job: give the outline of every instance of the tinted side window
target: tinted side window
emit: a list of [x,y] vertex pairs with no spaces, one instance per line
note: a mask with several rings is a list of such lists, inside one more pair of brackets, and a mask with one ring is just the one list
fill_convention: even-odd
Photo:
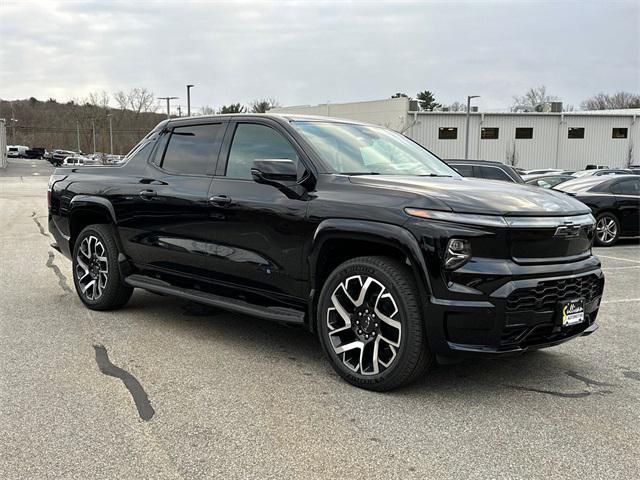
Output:
[[226,176],[230,178],[243,179],[252,179],[250,170],[255,159],[288,159],[298,162],[298,157],[292,145],[277,131],[265,125],[253,124],[238,124],[233,139],[226,168]]
[[131,161],[141,163],[145,162],[149,157],[151,151],[156,141],[151,141],[139,146],[136,150],[131,152],[128,156],[128,161]]
[[206,174],[210,164],[216,160],[220,147],[223,130],[223,124],[210,124],[179,127],[173,129],[162,163],[162,168],[169,171],[180,174]]
[[507,181],[513,181],[505,172],[498,168],[494,167],[480,166],[479,168],[481,172],[483,178],[487,179]]
[[473,166],[471,165],[452,165],[453,168],[459,173],[463,176],[468,177],[473,177]]
[[613,193],[625,195],[640,195],[640,180],[634,179],[622,181],[612,186],[611,191],[612,189]]

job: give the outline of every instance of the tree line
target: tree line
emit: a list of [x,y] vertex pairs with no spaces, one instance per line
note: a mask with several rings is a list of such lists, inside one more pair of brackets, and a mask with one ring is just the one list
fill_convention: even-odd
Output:
[[[114,154],[126,154],[147,133],[160,122],[166,118],[166,113],[158,107],[158,100],[151,91],[144,88],[134,88],[128,91],[118,91],[111,93],[100,91],[90,93],[84,98],[78,98],[59,103],[56,99],[39,100],[34,97],[24,100],[7,101],[0,99],[0,118],[5,118],[7,130],[7,144],[70,150],[88,153],[94,152],[94,137],[96,152],[111,153],[111,127]],[[263,113],[280,105],[274,98],[255,99],[246,106],[239,103],[224,105],[217,110],[205,106],[194,114],[199,115],[251,112],[256,113]]]
[[[95,139],[95,151],[110,153],[110,122],[113,135],[113,154],[126,154],[144,135],[165,118],[167,114],[158,112],[158,100],[151,91],[144,88],[134,88],[127,91],[117,91],[110,94],[105,91],[92,92],[85,98],[79,98],[60,103],[56,99],[40,100],[34,98],[12,101],[0,100],[0,118],[6,119],[7,131],[7,143],[52,149],[57,148],[93,152]],[[613,94],[599,93],[583,101],[580,106],[582,110],[594,110],[640,108],[640,94],[621,91]],[[216,109],[205,105],[193,114],[200,115],[240,113],[264,113],[281,105],[274,98],[262,98],[251,101],[248,105],[234,102]],[[543,111],[550,102],[560,101],[559,97],[549,93],[545,86],[531,88],[522,95],[513,98],[512,111]],[[433,91],[425,90],[415,94],[420,110],[430,111],[447,109],[454,112],[466,110],[466,102],[454,102],[448,105],[439,104]],[[403,97],[414,99],[402,92],[396,92],[391,98]],[[563,111],[572,111],[575,107],[564,104]]]
[[33,97],[26,100],[7,101],[0,99],[0,118],[4,118],[6,122],[8,144],[26,145],[32,147],[43,147],[50,150],[56,148],[93,153],[95,137],[95,150],[99,152],[110,153],[110,122],[113,135],[113,154],[126,154],[137,142],[166,116],[155,112],[155,99],[152,93],[143,88],[136,88],[126,92],[120,91],[110,95],[106,92],[97,92],[89,94],[86,98],[60,102],[53,98],[46,100],[39,100]]
[[[640,94],[621,91],[611,94],[602,92],[585,99],[580,106],[581,110],[597,110],[620,109],[640,108]],[[545,111],[549,104],[553,102],[561,102],[560,97],[548,93],[546,86],[542,86],[530,88],[522,95],[513,97],[513,102],[510,109],[514,112],[520,111],[537,112]],[[466,111],[466,102],[457,101],[447,105],[440,104],[436,101],[435,94],[427,89],[417,93],[416,97],[420,110],[425,111],[444,110],[456,112],[461,111]],[[404,92],[396,92],[391,98],[405,97],[414,100]],[[563,111],[575,111],[574,105],[563,104]]]

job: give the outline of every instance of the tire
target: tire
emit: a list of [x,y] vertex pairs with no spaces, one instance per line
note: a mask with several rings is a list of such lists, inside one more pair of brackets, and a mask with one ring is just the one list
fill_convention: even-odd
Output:
[[132,295],[133,289],[125,284],[118,265],[118,257],[119,251],[112,226],[103,224],[94,224],[83,229],[76,239],[73,251],[72,264],[72,273],[76,291],[81,300],[89,309],[102,311],[118,309],[126,304]]
[[406,265],[387,257],[370,256],[351,259],[338,266],[327,279],[320,294],[316,316],[317,328],[324,351],[334,369],[344,380],[360,388],[376,391],[388,391],[407,384],[424,375],[433,362],[434,356],[428,348],[422,316],[418,292],[411,272]]
[[612,246],[618,241],[620,234],[620,223],[616,215],[610,212],[605,212],[598,215],[596,219],[596,227],[594,243],[598,246]]

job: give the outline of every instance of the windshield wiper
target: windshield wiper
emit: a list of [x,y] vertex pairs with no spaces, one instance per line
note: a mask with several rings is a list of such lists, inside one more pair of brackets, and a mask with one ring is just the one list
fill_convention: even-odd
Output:
[[422,174],[417,176],[424,177],[453,177],[450,175],[446,175],[431,173],[427,174]]
[[380,175],[380,173],[378,172],[341,172],[342,173],[340,174],[353,176],[358,175]]

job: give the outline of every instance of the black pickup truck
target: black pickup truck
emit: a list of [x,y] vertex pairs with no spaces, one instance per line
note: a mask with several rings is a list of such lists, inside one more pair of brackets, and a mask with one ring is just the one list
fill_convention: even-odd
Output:
[[464,178],[426,149],[398,133],[376,126],[316,116],[239,115],[170,119],[157,125],[130,153],[121,165],[79,169],[58,167],[49,182],[49,229],[55,239],[54,247],[72,260],[73,278],[80,299],[89,309],[104,310],[125,306],[135,288],[175,296],[266,319],[301,324],[318,336],[332,366],[347,382],[372,390],[390,390],[423,375],[434,361],[474,355],[495,356],[555,345],[593,332],[605,280],[598,259],[591,254],[595,222],[588,207],[566,194],[517,184]]

